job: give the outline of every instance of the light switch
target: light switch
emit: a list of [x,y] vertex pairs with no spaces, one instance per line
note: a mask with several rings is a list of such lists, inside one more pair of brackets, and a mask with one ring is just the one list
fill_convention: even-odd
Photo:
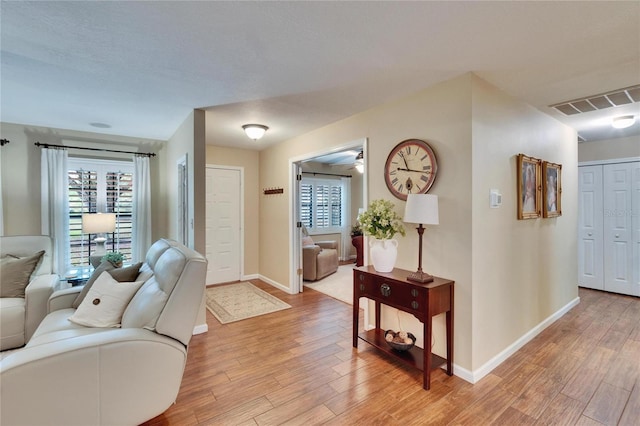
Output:
[[490,192],[490,207],[493,208],[498,208],[501,206],[502,202],[502,193],[501,195],[498,189],[491,189]]

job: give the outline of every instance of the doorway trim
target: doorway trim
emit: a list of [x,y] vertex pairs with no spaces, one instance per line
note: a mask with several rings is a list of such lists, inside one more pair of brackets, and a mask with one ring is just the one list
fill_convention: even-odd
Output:
[[[364,137],[339,145],[294,157],[289,158],[289,181],[291,190],[289,196],[289,260],[290,270],[289,289],[291,294],[302,292],[303,284],[302,275],[298,275],[297,270],[302,267],[302,258],[299,234],[296,215],[299,202],[299,192],[297,191],[296,174],[301,162],[312,159],[316,157],[350,149],[359,148],[363,150],[364,161],[363,184],[363,202],[365,206],[368,204],[368,138]],[[367,263],[367,252],[365,249],[364,256],[364,262]]]
[[[246,280],[244,270],[245,261],[244,257],[245,251],[244,237],[245,227],[244,222],[245,218],[244,193],[245,188],[244,179],[244,167],[212,164],[206,164],[205,168],[215,168],[219,169],[239,171],[240,177],[240,189],[239,200],[240,204],[239,206],[240,210],[239,249],[239,263],[240,261],[239,269],[240,275],[239,280]],[[204,213],[208,216],[208,211]],[[206,234],[205,236],[205,242],[206,240]],[[205,257],[206,259],[206,252]]]

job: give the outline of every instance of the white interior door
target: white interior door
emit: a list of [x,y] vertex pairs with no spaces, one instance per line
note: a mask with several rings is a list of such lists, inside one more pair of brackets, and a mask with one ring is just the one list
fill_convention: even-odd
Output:
[[208,285],[241,280],[241,171],[237,169],[229,169],[213,167],[207,167],[206,174],[206,248],[208,263],[208,268],[206,281]]
[[603,182],[601,165],[579,167],[579,204],[578,227],[578,241],[579,271],[578,282],[580,286],[596,289],[604,290],[603,265]]
[[632,225],[632,194],[632,171],[634,163],[622,163],[603,165],[604,191],[604,289],[612,292],[640,296],[640,289],[635,281],[634,264],[637,269],[638,260],[634,261],[634,235]]

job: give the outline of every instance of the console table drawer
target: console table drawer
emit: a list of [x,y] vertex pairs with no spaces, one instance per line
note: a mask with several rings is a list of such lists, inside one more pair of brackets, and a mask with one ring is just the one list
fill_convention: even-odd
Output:
[[426,298],[426,290],[418,288],[395,281],[389,280],[382,277],[375,277],[373,285],[378,300],[387,305],[397,307],[404,310],[423,312],[425,308]]
[[372,276],[368,274],[354,270],[354,293],[362,297],[370,297],[374,296],[375,290],[374,280]]

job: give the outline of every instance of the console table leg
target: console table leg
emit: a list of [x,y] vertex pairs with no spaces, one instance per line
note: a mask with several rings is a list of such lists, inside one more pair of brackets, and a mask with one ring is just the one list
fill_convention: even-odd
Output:
[[432,326],[432,319],[430,316],[426,318],[423,324],[424,347],[423,354],[423,387],[426,391],[430,389],[431,361],[432,356],[431,355]]
[[[354,296],[353,303],[353,347],[357,349],[358,342],[359,320],[359,297]],[[354,295],[357,294],[354,287]]]

